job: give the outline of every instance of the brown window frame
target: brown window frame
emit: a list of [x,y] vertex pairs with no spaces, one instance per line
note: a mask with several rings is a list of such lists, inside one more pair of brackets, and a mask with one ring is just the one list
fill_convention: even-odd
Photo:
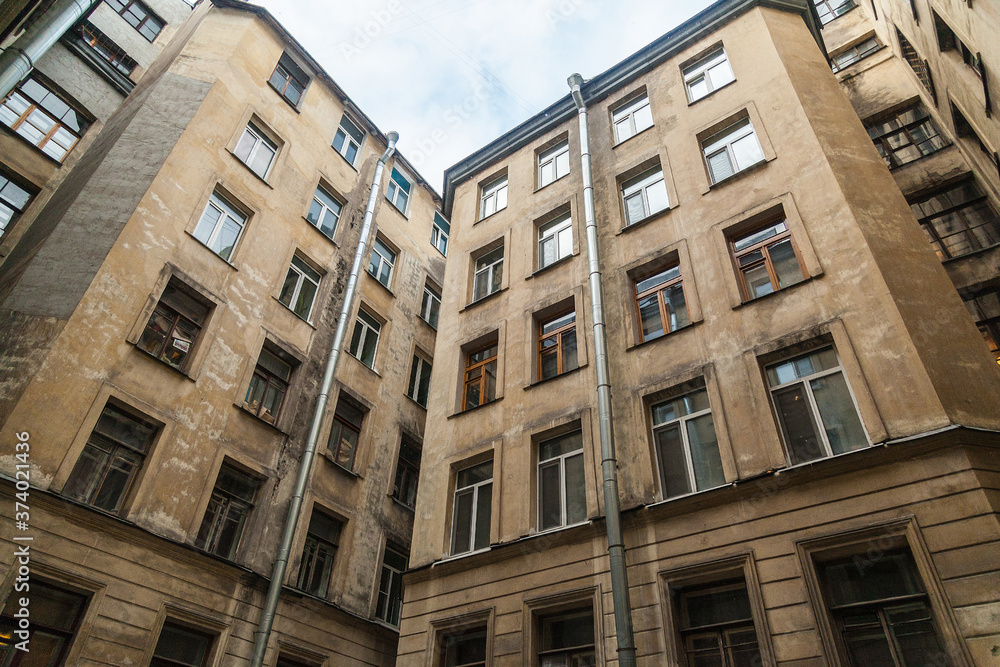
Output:
[[1000,302],[1000,288],[982,290],[969,294],[963,295],[963,301],[973,318],[976,325],[983,336],[989,350],[996,358],[1000,365],[1000,313],[996,316],[991,316],[980,302],[985,298],[995,295]]
[[[18,84],[0,103],[13,113],[13,108],[8,105],[9,100],[17,95],[27,102],[28,106],[11,125],[4,124],[13,132],[60,164],[78,143],[92,121],[79,111],[76,106],[67,101],[63,95],[45,80],[32,74]],[[17,131],[36,110],[53,123],[52,127],[45,133],[40,141],[34,142]],[[24,86],[29,80],[44,90],[47,98],[50,94],[67,107],[67,111],[58,117],[25,91]],[[44,149],[61,129],[74,138],[73,142],[65,147],[56,142],[56,146],[64,151],[61,157],[55,158]],[[76,117],[79,130],[75,130],[62,120],[69,112]]]
[[[741,297],[745,303],[785,289],[808,279],[804,261],[793,236],[786,216],[781,216],[731,235],[727,238],[729,251],[737,276]],[[802,276],[802,281],[781,287],[768,249],[787,239],[790,243]],[[764,264],[772,287],[772,292],[758,297],[751,295],[746,276],[747,271]],[[785,230],[773,236],[768,237],[752,245],[737,251],[736,244],[740,241],[755,234],[778,225],[785,224]],[[758,250],[762,252],[763,258],[747,266],[741,266],[739,259]]]
[[87,20],[76,27],[80,37],[96,56],[107,63],[119,73],[126,77],[130,77],[138,65],[137,61],[128,55],[126,51],[98,28]]
[[[544,380],[557,377],[580,366],[577,358],[577,364],[571,368],[567,368],[565,362],[564,337],[571,333],[576,339],[576,330],[577,322],[575,309],[569,309],[559,314],[539,321],[537,331],[537,348],[538,380]],[[543,362],[545,358],[555,352],[557,372],[553,375],[548,377],[542,377]],[[563,318],[569,315],[573,315],[572,321],[551,332],[544,333],[544,327],[548,324]],[[556,337],[556,342],[554,346],[545,347],[543,342]]]
[[[322,598],[326,597],[329,587],[344,526],[344,522],[314,507],[311,513],[295,588]],[[330,532],[321,532],[319,524],[323,521],[331,522],[326,526],[336,529]],[[315,575],[317,567],[321,568],[317,585],[307,588],[307,584],[316,581]],[[314,520],[316,516],[322,517],[314,526]]]
[[[187,291],[179,280],[171,279],[158,300],[135,344],[140,350],[173,368],[184,371],[189,367],[203,330],[207,324],[212,307],[195,298]],[[171,340],[182,340],[173,334],[179,329],[193,332],[188,348],[183,354],[178,364],[165,357],[169,349],[180,349],[176,343],[171,344]],[[154,347],[147,346],[147,333],[158,338],[161,334],[152,328],[157,314],[171,323],[163,334],[163,339]],[[167,290],[179,293],[182,299],[187,298],[203,308],[204,312],[199,315],[183,305],[182,300],[170,301],[172,296]]]
[[[759,643],[753,609],[746,580],[741,576],[740,578],[723,580],[682,588],[676,592],[679,626],[677,630],[680,637],[679,649],[683,654],[689,664],[693,664],[695,657],[706,654],[707,649],[696,650],[691,640],[698,636],[714,635],[717,642],[717,648],[710,654],[721,658],[726,665],[732,664],[731,651],[736,647],[729,643],[729,637],[737,632],[750,632],[753,636],[753,646],[757,651],[759,658],[762,654]],[[700,593],[721,592],[742,590],[747,597],[749,618],[729,621],[712,625],[691,627],[689,599]],[[742,646],[749,647],[745,642]]]
[[[353,470],[361,437],[361,433],[368,410],[355,401],[342,395],[338,399],[330,432],[327,442],[327,449],[335,464],[347,470]],[[341,445],[343,441],[343,433],[345,429],[350,432],[355,434],[355,440],[348,460],[341,462]],[[346,407],[358,412],[360,417],[357,423],[352,422],[340,409],[342,404]],[[335,450],[330,447],[335,433],[337,433],[337,446]]]
[[[259,498],[262,484],[259,478],[241,468],[234,465],[227,460],[220,468],[195,541],[195,547],[231,561],[238,551],[244,537],[247,523],[253,512]],[[225,532],[224,524],[234,516],[238,517],[238,524],[233,541],[228,546],[228,550],[223,549],[222,539]],[[219,488],[224,474],[228,474],[236,482],[252,487],[250,498],[241,495],[236,487]]]
[[[679,262],[666,267],[661,270],[650,273],[641,278],[637,277],[633,278],[633,285],[634,297],[633,302],[639,334],[643,342],[654,340],[690,325],[690,314],[687,310],[687,300],[683,290],[683,277]],[[662,331],[660,335],[647,338],[642,330],[642,315],[640,307],[640,301],[654,294],[657,295],[658,306],[661,320]],[[688,322],[675,328],[670,328],[669,312],[666,306],[663,294],[666,290],[680,285],[685,300],[684,304]],[[677,269],[677,276],[648,288],[641,292],[637,291],[639,284],[649,279],[668,272]]]
[[397,466],[392,497],[401,504],[410,509],[415,509],[415,503],[418,490],[420,463],[422,451],[420,445],[410,438],[403,435],[401,441],[397,461]]
[[[298,107],[304,97],[310,81],[310,76],[284,51],[276,64],[275,68],[268,80],[269,85],[290,104],[294,107]],[[297,97],[293,100],[286,93],[292,81],[302,87]],[[280,86],[274,82],[276,78],[282,82]]]
[[[282,415],[295,369],[294,365],[289,361],[278,351],[264,347],[258,356],[248,387],[245,402],[248,410],[257,417],[270,424],[277,424]],[[267,395],[268,390],[273,387],[281,388],[282,393],[276,415],[264,409],[264,399]],[[288,378],[282,378],[275,372],[263,366],[260,362],[260,358],[265,353],[284,365],[288,367]],[[255,408],[249,399],[258,382],[263,382],[263,389],[260,393],[260,401]]]
[[[938,197],[961,189],[968,185],[978,192],[978,196],[943,210],[921,217],[922,213],[914,212],[919,224],[928,236],[933,248],[942,261],[967,256],[984,249],[994,247],[998,244],[983,246],[973,229],[986,226],[971,227],[966,216],[963,212],[981,204],[993,214],[995,234],[1000,232],[1000,214],[984,190],[973,177],[969,177],[911,199],[910,207],[918,206]],[[961,234],[970,248],[968,252],[953,255],[944,243],[934,224],[933,220],[952,214],[961,222]]]
[[[116,0],[114,1],[104,0],[107,4],[138,32],[152,44],[166,25],[166,22],[152,11],[146,4],[137,0]],[[158,25],[152,37],[143,29],[149,24],[154,24]],[[135,11],[131,11],[134,7],[145,13],[145,18],[140,18]],[[128,17],[133,17],[139,22],[134,24]],[[120,4],[120,7],[116,7],[115,4]]]
[[[485,369],[490,363],[494,363],[494,376],[496,380],[496,365],[498,361],[499,342],[492,342],[469,351],[466,355],[462,404],[463,410],[467,410],[484,405],[496,400],[495,392],[496,388],[494,384],[494,396],[483,400],[486,395],[486,374]],[[480,389],[478,405],[471,406],[467,404],[468,399],[469,387],[477,383]],[[474,355],[491,349],[495,350],[491,356],[475,363],[471,361]],[[469,376],[473,371],[482,369],[478,377],[470,380]]]

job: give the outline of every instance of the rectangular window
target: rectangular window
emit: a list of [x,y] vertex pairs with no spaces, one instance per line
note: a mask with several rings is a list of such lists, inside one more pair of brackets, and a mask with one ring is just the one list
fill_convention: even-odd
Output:
[[900,113],[892,119],[869,126],[868,132],[881,156],[889,168],[893,169],[945,148],[949,145],[946,139],[942,137],[926,110],[922,106],[918,105]]
[[126,77],[130,76],[138,63],[128,55],[126,51],[119,46],[109,37],[88,21],[82,21],[75,29],[83,41],[99,59],[106,62],[119,73]]
[[702,141],[703,152],[713,184],[721,182],[737,173],[763,161],[765,158],[751,122],[749,118],[743,118],[720,132]]
[[301,318],[308,321],[311,315],[314,303],[322,275],[298,256],[293,257],[279,295],[279,301]]
[[207,246],[227,262],[231,259],[233,251],[245,227],[247,217],[219,195],[213,192],[200,220],[193,233],[194,237]]
[[450,223],[443,218],[440,213],[435,212],[432,230],[431,243],[442,255],[447,256],[447,252],[450,230]]
[[261,419],[271,424],[276,423],[280,417],[292,372],[292,366],[277,355],[265,348],[261,350],[258,360],[251,379],[245,399],[246,406],[250,411]]
[[441,300],[441,296],[439,292],[432,287],[429,283],[425,283],[421,306],[420,317],[432,327],[436,329],[438,322]]
[[692,103],[736,80],[723,47],[720,46],[696,62],[684,68],[683,74],[689,102]]
[[947,189],[911,202],[910,206],[941,260],[963,256],[981,249],[1000,244],[1000,216],[974,180],[970,178]]
[[956,107],[954,103],[950,104],[955,130],[958,137],[971,140],[986,157],[1000,171],[1000,155],[988,148],[984,141],[962,112]]
[[568,312],[538,324],[538,374],[539,380],[548,379],[577,368],[577,344],[575,312]]
[[869,443],[835,349],[828,347],[767,366],[766,375],[781,433],[790,461],[793,465],[866,447]]
[[155,424],[130,414],[109,403],[104,409],[66,483],[63,493],[100,510],[116,513],[120,510],[150,450],[158,430]]
[[480,220],[506,208],[507,202],[508,179],[506,174],[482,186],[481,191],[481,197]]
[[896,30],[897,38],[900,44],[902,56],[925,89],[929,92],[936,103],[936,92],[927,61],[921,58],[919,54],[909,41],[902,34],[897,28]]
[[404,435],[401,442],[394,485],[393,497],[398,501],[411,509],[415,509],[415,504],[418,485],[421,451],[418,445]]
[[752,300],[801,282],[807,277],[785,220],[781,220],[731,238],[730,247],[740,278],[740,287],[744,300]]
[[538,487],[539,531],[571,525],[585,521],[587,517],[582,433],[580,431],[540,442],[538,446]]
[[539,154],[538,159],[538,188],[543,187],[569,173],[570,169],[569,144],[567,140]]
[[294,106],[298,105],[309,81],[309,77],[305,72],[287,53],[283,53],[278,62],[269,80],[270,85],[290,103]]
[[357,159],[366,134],[353,122],[346,115],[343,115],[331,146],[348,161],[352,166],[356,165]]
[[1000,290],[994,289],[980,292],[965,297],[964,302],[983,336],[988,347],[997,359],[998,364],[1000,364]]
[[208,662],[215,636],[174,622],[168,618],[163,625],[149,667],[205,667]]
[[466,361],[463,402],[465,410],[489,403],[495,399],[496,390],[497,356],[498,348],[496,342],[487,346],[468,353]]
[[8,178],[0,170],[0,237],[2,237],[6,230],[12,226],[29,205],[33,195],[19,185]]
[[487,548],[490,543],[492,500],[493,462],[489,461],[461,470],[457,474],[453,513],[451,553],[458,554]]
[[415,354],[413,357],[407,395],[423,407],[426,407],[431,373],[431,362],[420,356]]
[[402,213],[406,216],[412,186],[411,181],[400,171],[395,167],[393,167],[386,195],[390,202]]
[[851,65],[871,55],[880,49],[881,45],[876,37],[873,36],[832,57],[831,67],[834,72],[838,72]]
[[267,176],[278,150],[277,145],[272,141],[255,125],[251,122],[247,126],[236,147],[234,154],[256,174],[263,179]]
[[689,325],[690,321],[683,290],[679,264],[635,281],[635,300],[643,341],[651,340]]
[[502,284],[504,251],[504,247],[500,247],[483,255],[476,259],[475,266],[473,297],[474,302],[500,290]]
[[[88,604],[88,597],[62,588],[39,579],[32,573],[30,584],[30,621],[26,626],[20,625],[20,619],[15,616],[20,610],[19,600],[26,594],[12,591],[0,616],[0,664],[7,666],[50,665],[64,665],[69,651]],[[28,630],[27,639],[30,653],[21,652],[14,645],[24,638],[14,633],[19,628]]]
[[622,183],[622,194],[626,218],[626,225],[631,225],[670,207],[662,168],[658,166]]
[[657,404],[651,407],[654,440],[657,457],[663,499],[679,496],[720,486],[726,483],[707,390],[700,389],[685,395]]
[[153,42],[165,25],[165,22],[153,13],[148,6],[138,0],[104,0],[108,5],[123,17],[126,21],[149,41]]
[[247,520],[253,508],[256,494],[259,484],[257,479],[229,464],[223,464],[221,468],[196,540],[195,546],[226,559],[232,559],[238,549]]
[[342,395],[338,400],[328,441],[328,452],[335,463],[348,470],[352,470],[356,455],[363,421],[366,411],[353,401]]
[[597,663],[595,648],[595,633],[592,607],[586,609],[545,616],[538,619],[539,642],[538,667],[561,667],[565,666],[596,667]]
[[931,607],[914,560],[908,550],[879,553],[879,558],[869,558],[862,555],[817,563],[817,574],[820,580],[828,610],[834,621],[834,630],[839,637],[838,648],[847,654],[842,658],[854,665],[880,665],[901,667],[926,664],[928,656],[945,656],[944,648],[936,629]]
[[363,310],[358,310],[358,316],[352,337],[349,352],[367,366],[373,369],[381,328],[380,322]]
[[616,145],[623,142],[653,125],[653,121],[648,96],[644,93],[639,96],[615,109],[612,113],[612,120]]
[[932,10],[939,46],[941,52],[953,50],[960,56],[964,64],[968,66],[978,77],[982,78],[983,72],[983,67],[980,54],[969,48],[936,12]]
[[741,580],[700,586],[680,590],[678,598],[681,642],[689,665],[709,665],[732,666],[763,664],[758,644],[751,606],[745,582]]
[[83,132],[88,128],[89,121],[34,76],[28,76],[3,101],[0,111],[0,121],[20,136],[55,160],[61,162],[78,141]]
[[343,204],[321,187],[317,187],[306,219],[326,236],[332,239],[343,209]]
[[368,268],[368,272],[377,280],[386,287],[389,288],[391,284],[393,271],[397,256],[397,253],[388,247],[382,239],[376,236],[373,245]]
[[573,235],[571,214],[567,212],[538,227],[538,268],[541,269],[573,254]]
[[325,598],[327,594],[343,524],[320,511],[313,509],[310,519],[302,556],[297,583],[297,588],[318,597]]
[[443,633],[440,639],[438,650],[441,660],[438,664],[442,667],[486,667],[487,642],[488,638],[487,628],[482,626]]
[[203,302],[193,297],[188,289],[175,278],[171,278],[164,290],[139,339],[137,344],[140,349],[174,368],[183,369],[208,317],[209,309]]
[[832,21],[836,18],[846,13],[857,6],[853,0],[814,0],[821,24],[824,25]]
[[399,623],[403,592],[403,585],[402,576],[407,566],[407,557],[399,547],[390,543],[386,547],[383,557],[376,610],[376,618],[392,626],[398,627]]

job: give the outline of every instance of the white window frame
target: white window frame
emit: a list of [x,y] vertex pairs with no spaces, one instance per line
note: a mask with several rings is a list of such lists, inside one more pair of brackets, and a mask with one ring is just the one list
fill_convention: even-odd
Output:
[[[556,263],[562,259],[573,254],[572,216],[569,211],[538,227],[538,268],[541,269]],[[555,259],[548,263],[544,263],[544,245],[548,242],[555,243]],[[568,231],[568,238],[562,233]]]
[[481,220],[506,208],[507,204],[508,178],[507,173],[481,186],[481,195],[480,218]]
[[[315,222],[307,219],[314,227],[331,240],[336,232],[343,209],[343,204],[326,189],[318,185],[313,197],[313,203],[319,205],[320,211]],[[341,208],[339,211],[335,211],[328,206],[323,200],[317,196],[321,192]],[[328,215],[333,217],[333,224],[329,234],[323,231],[323,223]],[[311,211],[312,205],[309,206]]]
[[[440,293],[428,284],[425,283],[421,306],[420,317],[433,328],[437,329],[437,321],[439,317],[441,302],[441,297]],[[437,316],[433,318],[436,321],[432,321],[431,315],[436,306]]]
[[425,376],[429,376],[432,370],[432,362],[420,354],[414,353],[414,359],[416,363],[415,369],[411,361],[411,376],[409,379],[408,391],[407,396],[423,407],[427,407],[426,402],[420,402],[418,398],[420,385]]
[[[573,525],[578,525],[587,522],[586,512],[583,520],[573,524],[567,524],[567,503],[568,497],[566,481],[566,463],[568,459],[579,456],[583,458],[584,448],[581,432],[580,448],[541,461],[541,448],[544,443],[577,433],[575,431],[543,440],[538,443],[537,484],[537,525],[539,531],[548,531],[561,529]],[[542,529],[542,517],[543,511],[542,500],[543,496],[542,489],[543,478],[542,470],[558,464],[559,474],[560,512],[560,521],[558,525]],[[584,500],[586,503],[586,494],[584,489]]]
[[[443,256],[447,257],[447,249],[450,236],[450,224],[439,212],[435,212],[432,227],[431,243]],[[447,231],[443,226],[447,226]]]
[[[612,114],[612,124],[616,145],[622,143],[643,131],[653,126],[650,104],[648,94],[645,92],[615,109]],[[647,125],[644,119],[647,114],[649,116]],[[636,118],[641,114],[638,123]],[[626,129],[627,133],[623,132],[622,127]],[[640,113],[646,110],[645,114]]]
[[[499,247],[482,254],[476,261],[475,270],[473,280],[473,301],[477,301],[495,293],[500,290],[503,282],[504,246]],[[477,293],[478,277],[485,272],[487,276],[488,286],[484,294]],[[500,264],[500,278],[497,284],[493,284],[493,269]],[[500,257],[487,264],[483,262],[496,252],[500,250]]]
[[[393,205],[396,209],[406,216],[409,209],[413,186],[414,182],[401,170],[394,166],[391,172],[389,182],[386,191],[386,197]],[[401,184],[396,180],[396,176],[407,184],[407,189],[403,191]],[[399,203],[400,199],[404,200],[402,208]]]
[[[402,579],[403,571],[397,569],[386,562],[386,553],[390,552],[401,558],[404,562],[408,562],[408,556],[398,548],[386,545],[382,560],[379,581],[379,585],[376,595],[376,606],[378,606],[378,601],[384,594],[386,598],[386,605],[384,611],[385,617],[376,615],[377,619],[394,628],[399,628],[400,610],[402,601],[403,587]],[[391,608],[390,607],[392,584],[398,578],[400,597]],[[387,569],[390,573],[389,580],[389,589],[385,591],[382,587],[383,574]],[[391,622],[392,617],[396,617],[396,623]]]
[[[354,346],[350,344],[348,352],[366,366],[374,370],[377,357],[381,331],[381,323],[373,316],[368,313],[363,309],[359,309],[355,326],[355,332],[361,327],[361,333],[358,339],[358,346],[353,350],[351,350]],[[363,361],[359,355],[363,352],[367,340],[369,336],[374,336],[375,340],[372,353],[372,362],[370,366]],[[352,333],[352,343],[354,337]]]
[[[657,471],[662,499],[667,499],[666,490],[666,482],[662,477],[662,465],[657,437],[659,432],[667,429],[676,424],[680,433],[688,480],[690,491],[688,495],[709,489],[698,489],[698,485],[693,462],[687,428],[687,422],[712,414],[711,402],[705,386],[685,393],[657,402],[650,406],[650,410],[654,447],[656,457]],[[653,421],[656,407],[662,404],[678,401],[701,392],[706,392],[706,400],[709,404],[707,408],[666,421],[658,423]],[[677,495],[668,498],[677,498],[683,496]],[[713,417],[713,431],[716,422]],[[716,430],[716,439],[718,443],[718,434]]]
[[[710,176],[712,184],[717,184],[753,166],[766,161],[762,146],[749,117],[745,117],[734,122],[724,129],[703,141],[703,153]],[[744,165],[740,164],[736,159],[733,145],[752,135],[760,155],[759,159]],[[732,173],[721,178],[717,177],[711,165],[711,159],[725,151]]]
[[[724,48],[720,46],[683,70],[684,81],[689,103],[693,103],[711,94],[717,90],[736,80]],[[707,89],[703,94],[696,96],[692,88],[703,82],[706,84]],[[717,69],[725,65],[724,71]]]
[[[452,555],[472,553],[489,549],[489,544],[478,549],[475,548],[475,539],[477,532],[479,499],[479,495],[483,487],[489,485],[492,504],[492,487],[494,478],[492,469],[490,478],[464,487],[458,487],[458,479],[462,472],[484,465],[485,461],[478,464],[467,466],[456,472],[456,480],[453,501],[452,532],[450,543]],[[458,500],[460,493],[465,492],[471,489],[472,493],[472,519],[469,528],[470,542],[467,549],[460,551],[455,551],[455,534],[457,527],[457,514],[459,505]],[[491,460],[487,463],[493,465],[493,461]]]
[[[353,166],[356,166],[358,160],[361,155],[363,146],[367,135],[364,131],[345,114],[343,114],[333,141],[331,143],[331,147]],[[348,156],[348,153],[352,145],[356,151],[353,162]],[[341,135],[343,135],[341,148],[337,149],[335,144]],[[360,141],[351,133],[350,128],[353,128],[361,137]]]
[[[653,215],[670,209],[669,193],[667,192],[665,178],[662,167],[656,166],[622,184],[622,198],[627,226],[633,225]],[[658,184],[662,184],[664,196],[666,200],[666,207],[652,211],[649,199],[649,191]],[[644,215],[635,220],[629,219],[629,201],[637,196],[641,198]]]
[[[225,261],[230,262],[233,254],[242,237],[247,221],[247,217],[239,212],[227,201],[217,193],[213,192],[192,234],[197,239]],[[237,235],[233,242],[232,247],[228,255],[224,255],[213,246],[218,240],[219,235],[227,220],[234,222],[239,228]],[[205,238],[200,237],[198,231],[206,219],[206,214],[210,208],[217,210],[220,214],[212,229]]]
[[[266,179],[274,164],[278,153],[278,145],[274,142],[256,125],[251,121],[247,125],[234,150],[234,155],[252,171],[262,179]],[[252,165],[261,150],[270,150],[271,154],[263,173],[256,171]],[[241,146],[249,135],[253,143],[244,157],[240,155]]]
[[[311,316],[319,290],[322,277],[320,273],[297,255],[294,255],[291,261],[285,280],[287,282],[289,274],[296,273],[296,283],[288,303],[284,303],[279,297],[279,301],[298,316],[308,322]],[[307,280],[315,289],[306,313],[302,314],[295,311],[294,306],[297,302],[303,285]],[[315,279],[308,274],[315,274]]]
[[[391,286],[398,254],[389,246],[387,242],[377,235],[372,244],[372,249],[368,269],[368,273],[387,288]],[[382,268],[388,265],[388,274],[385,281],[381,279]],[[379,250],[379,246],[392,256],[388,257]]]
[[[555,146],[539,154],[538,159],[538,187],[541,188],[569,174],[570,172],[569,147],[568,139],[561,142]],[[551,179],[545,180],[545,168],[551,166],[553,175]],[[564,170],[560,172],[560,165],[564,165]]]

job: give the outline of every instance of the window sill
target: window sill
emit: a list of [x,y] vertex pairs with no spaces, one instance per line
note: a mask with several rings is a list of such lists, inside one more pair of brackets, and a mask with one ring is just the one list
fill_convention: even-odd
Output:
[[309,326],[311,328],[315,330],[318,328],[308,320],[302,317],[288,306],[272,295],[272,299],[273,299],[279,304],[287,311],[292,314],[295,318]]
[[503,287],[474,301],[469,303],[458,311],[460,312],[464,312],[492,299],[496,296],[506,291],[508,287]]
[[474,222],[474,225],[478,224],[496,216],[507,209],[506,205],[503,209],[499,209],[488,215],[480,218]]
[[407,211],[400,211],[393,201],[387,196],[384,196],[384,200],[388,202],[391,210],[400,215],[405,219],[409,221],[409,216],[408,214],[410,206],[408,201],[407,207]]
[[729,482],[713,487],[684,494],[658,500],[647,505],[647,509],[651,509],[671,503],[677,502],[711,493],[715,491],[733,486],[742,480],[735,482]]
[[[365,272],[369,278],[370,278],[382,288],[386,292],[392,297],[395,298],[395,294],[389,287],[384,284],[368,270],[365,270]],[[391,275],[390,280],[391,282]]]
[[486,553],[492,550],[492,546],[488,546],[483,548],[451,555],[450,553],[434,563],[434,565],[439,565],[456,561]]
[[718,92],[736,83],[735,77],[733,80],[713,90],[701,97],[695,100],[687,102],[689,108],[698,103],[713,96]]
[[557,267],[565,264],[571,261],[575,257],[580,254],[577,252],[573,252],[543,267],[536,270],[524,279],[529,280],[539,275]]
[[418,320],[435,333],[436,336],[437,331],[437,327],[426,320],[422,317],[418,315]]
[[[849,70],[856,69],[856,66],[866,61],[873,56],[881,52],[888,47],[882,45],[869,53],[864,57],[837,70],[832,70],[835,75],[839,75]],[[841,80],[851,78],[857,74],[856,72],[851,72],[848,76],[842,77]]]
[[705,195],[719,188],[738,180],[743,177],[752,173],[755,173],[771,162],[774,158],[766,158],[717,182],[710,184],[708,188],[701,194]]
[[488,406],[494,405],[502,400],[504,396],[499,396],[491,401],[481,404],[477,406],[460,411],[447,416],[446,419],[451,419],[472,413],[482,409]]
[[658,342],[675,336],[676,335],[698,326],[703,320],[697,320],[699,321],[694,321],[685,326],[660,335],[660,336],[639,342],[635,342],[626,347],[626,351],[636,350],[635,349],[654,344]]
[[416,400],[412,397],[408,395],[404,396],[412,403],[417,406],[422,410],[426,412],[427,408],[426,406],[421,404]]
[[396,497],[392,496],[391,499],[394,504],[399,507],[407,511],[412,514],[415,514],[415,508],[408,505],[396,498]]
[[176,367],[151,354],[139,346],[138,342],[132,343],[135,349],[144,357],[154,361],[159,365],[167,368],[171,371],[193,382],[195,381],[195,378],[191,376],[187,370]]
[[[274,189],[272,185],[265,180],[265,178],[261,176],[254,171],[245,163],[241,159],[237,157],[233,151],[228,151],[235,161],[239,164],[256,179],[265,185],[270,189]],[[274,167],[273,162],[269,167]],[[277,160],[277,152],[274,159]],[[270,174],[270,168],[269,169]]]
[[[615,143],[611,150],[617,149],[618,147],[627,143],[631,140],[654,128],[655,128],[655,123],[622,141]],[[612,133],[614,130],[612,127]]]
[[539,186],[534,190],[533,195],[556,183],[563,179],[567,178],[571,172],[567,172],[567,173],[555,179],[544,185]]
[[816,277],[810,276],[801,281],[759,297],[743,301],[739,304],[732,307],[733,311],[752,304],[757,303],[770,298],[776,295],[783,294],[799,286],[810,282]]
[[372,618],[371,622],[386,629],[399,634],[399,626],[395,626],[381,619],[377,618]]
[[616,234],[617,235],[623,234],[636,228],[644,226],[652,221],[660,219],[664,217],[669,213],[674,210],[677,206],[672,207],[668,207],[659,211],[655,212],[636,222],[621,228]]
[[[339,248],[339,245],[332,237],[328,236],[323,232],[314,224],[310,221],[304,216],[301,217],[307,224],[310,227],[320,236],[334,246]],[[336,234],[336,227],[334,230],[334,234]],[[339,226],[339,219],[338,224]]]
[[586,363],[564,372],[548,378],[535,381],[523,387],[525,391],[532,389],[541,385],[543,385],[576,373],[582,369],[587,367]]
[[234,406],[238,408],[241,412],[247,415],[256,421],[267,426],[277,432],[287,436],[290,435],[284,430],[278,426],[276,422],[273,423],[266,420],[254,413],[245,402],[234,402]]
[[558,533],[571,530],[575,528],[592,524],[594,520],[586,519],[585,520],[572,524],[564,526],[559,526],[543,530],[540,530],[529,534],[528,538],[541,538],[551,536]]
[[363,476],[353,470],[347,468],[335,461],[333,457],[329,454],[328,450],[324,450],[321,455],[325,459],[338,471],[343,474],[354,479],[364,479]]
[[365,369],[379,378],[382,378],[381,374],[373,368],[369,366],[348,351],[348,356],[355,360],[361,366]]
[[[342,154],[334,148],[331,143],[330,147],[340,158],[352,168],[355,172],[359,171],[356,165],[352,163]],[[359,148],[358,155],[361,156],[361,149],[363,146]]]
[[[211,248],[195,236],[190,231],[186,231],[185,233],[210,252],[213,256],[233,270],[239,271],[238,267],[228,260],[224,258]],[[234,253],[237,248],[234,247]]]
[[905,163],[893,166],[887,166],[890,171],[894,173],[900,170],[905,169],[911,165],[918,163],[936,154],[953,146],[955,144],[949,143],[930,153],[923,155],[916,159]]
[[[279,91],[275,87],[269,80],[268,85],[290,108],[298,114],[302,112],[286,97]],[[304,97],[306,90],[303,90],[302,94],[300,97],[300,102]]]

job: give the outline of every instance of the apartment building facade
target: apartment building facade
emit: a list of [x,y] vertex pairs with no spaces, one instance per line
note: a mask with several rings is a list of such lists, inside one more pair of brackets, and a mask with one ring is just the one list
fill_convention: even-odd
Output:
[[[1,264],[3,368],[0,439],[13,446],[0,457],[4,521],[2,560],[2,660],[20,660],[10,634],[17,626],[15,539],[31,536],[31,657],[57,664],[247,665],[359,236],[377,163],[388,139],[266,10],[239,1],[215,0],[196,7],[116,111],[86,129],[57,170],[69,170],[23,214],[32,218]],[[392,665],[395,657],[402,574],[407,565],[438,306],[448,240],[437,194],[399,153],[385,166],[366,255],[298,524],[264,665]],[[15,499],[30,503],[30,522],[23,532],[15,532]],[[4,143],[19,142],[16,129],[0,128]],[[20,145],[45,165],[44,147]]]
[[[604,300],[618,474],[631,612],[639,664],[990,665],[1000,644],[997,491],[1000,369],[953,283],[958,261],[943,263],[897,183],[910,165],[887,169],[897,145],[858,120],[891,90],[905,100],[906,75],[886,50],[878,57],[892,71],[851,83],[849,55],[834,75],[824,49],[841,56],[856,45],[834,36],[853,17],[841,3],[745,1],[719,2],[584,85]],[[444,200],[453,231],[443,294],[415,525],[400,633],[399,665],[597,665],[617,662],[597,408],[597,380],[577,110],[568,96],[446,171]],[[986,189],[977,210],[988,224],[996,200]]]

